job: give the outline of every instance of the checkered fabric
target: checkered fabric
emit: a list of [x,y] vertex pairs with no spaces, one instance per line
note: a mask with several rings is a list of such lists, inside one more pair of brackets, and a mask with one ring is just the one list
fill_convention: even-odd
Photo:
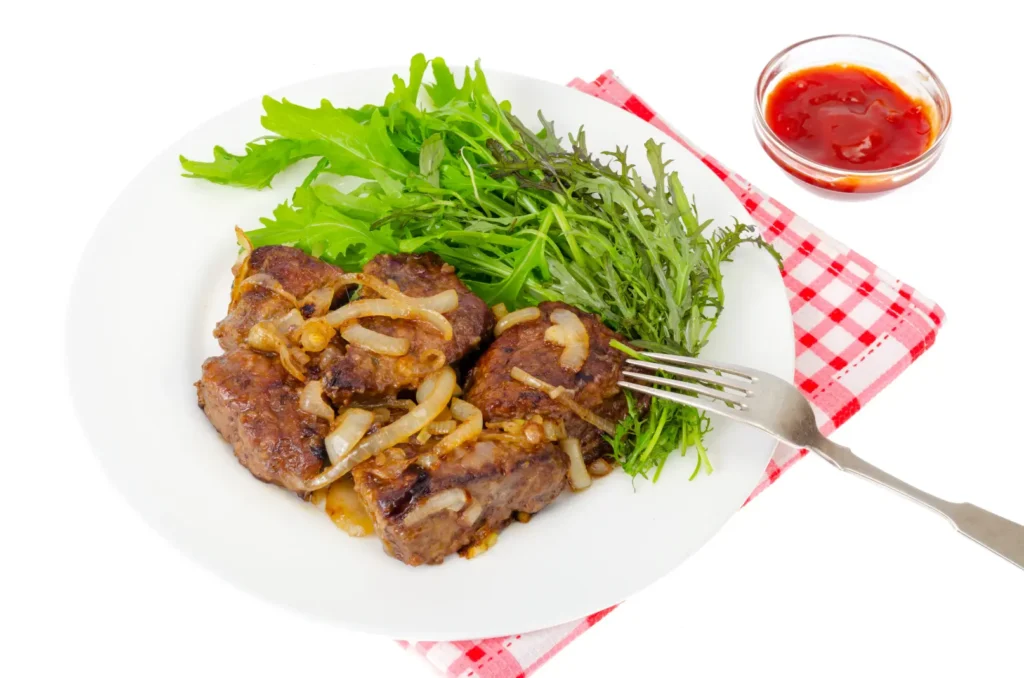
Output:
[[[828,434],[842,424],[932,345],[945,316],[940,308],[917,291],[828,236],[707,155],[673,129],[609,70],[592,82],[575,79],[569,86],[611,103],[634,114],[671,136],[702,160],[737,196],[762,234],[783,257],[783,278],[789,295],[796,340],[795,382],[810,400],[822,432]],[[433,667],[448,678],[526,678],[560,650],[614,609],[609,608],[577,621],[516,636],[452,642],[399,642],[402,646],[426,658]],[[748,502],[771,484],[808,451],[779,446]]]

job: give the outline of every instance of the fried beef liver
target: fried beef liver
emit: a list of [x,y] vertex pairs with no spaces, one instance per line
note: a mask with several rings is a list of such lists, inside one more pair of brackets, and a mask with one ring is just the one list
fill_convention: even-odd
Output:
[[[520,511],[533,514],[551,503],[565,488],[568,460],[557,443],[490,434],[493,439],[476,440],[436,459],[430,452],[438,437],[423,445],[407,442],[355,468],[353,482],[388,553],[411,565],[440,563],[448,556],[502,529]],[[323,438],[329,432],[326,421],[299,409],[300,382],[289,375],[276,356],[253,351],[243,346],[250,328],[258,321],[276,319],[293,308],[290,300],[260,285],[246,287],[216,331],[226,354],[206,360],[197,387],[200,406],[220,433],[233,447],[238,460],[257,478],[296,491],[327,464]],[[581,438],[588,461],[602,452],[600,433],[549,398],[512,380],[509,372],[514,365],[552,384],[575,389],[577,402],[613,420],[625,413],[625,399],[616,386],[623,357],[607,345],[616,336],[594,317],[562,304],[541,304],[542,319],[511,328],[490,346],[471,373],[465,398],[482,409],[486,422],[529,418],[534,414],[564,420],[568,434]],[[310,364],[308,378],[321,380],[338,406],[363,396],[388,395],[417,386],[425,374],[417,371],[415,361],[431,349],[441,352],[448,363],[460,360],[491,336],[494,320],[489,308],[457,279],[453,270],[434,255],[381,255],[366,265],[364,272],[392,282],[408,296],[429,296],[451,288],[459,293],[459,308],[446,315],[453,327],[453,339],[447,342],[429,326],[411,321],[371,318],[361,321],[366,327],[386,334],[409,337],[413,348],[408,356],[392,358],[369,353],[338,340]],[[291,248],[265,247],[251,253],[249,274],[266,273],[297,299],[336,282],[340,270]],[[551,311],[559,307],[575,311],[590,335],[590,355],[579,374],[573,375],[557,366],[561,348],[543,342]],[[416,521],[409,518],[431,498],[453,489],[472,499],[458,511],[443,509]]]
[[[432,326],[416,321],[375,317],[359,321],[364,327],[391,336],[408,338],[411,343],[409,354],[399,357],[383,356],[351,345],[345,346],[342,352],[334,352],[330,360],[321,360],[320,365],[325,391],[336,405],[345,406],[352,398],[365,394],[393,394],[405,389],[415,388],[437,365],[426,360],[429,351],[442,351],[446,363],[453,363],[463,358],[492,333],[494,322],[493,314],[482,299],[473,294],[456,276],[453,268],[432,254],[379,255],[369,261],[362,271],[386,282],[391,281],[408,297],[428,297],[453,288],[458,293],[459,303],[455,310],[445,314],[453,328],[453,338],[447,342]],[[370,290],[364,290],[364,298],[376,297]]]
[[327,458],[323,438],[329,430],[326,421],[299,409],[299,391],[302,385],[287,373],[276,356],[268,356],[242,347],[204,361],[201,380],[196,384],[199,404],[213,425],[232,446],[240,463],[259,479],[293,490],[299,489],[301,482],[314,476],[321,471]]
[[[535,414],[564,421],[568,436],[580,438],[583,455],[588,462],[608,452],[609,448],[598,429],[582,420],[556,400],[511,378],[511,369],[516,367],[549,384],[575,390],[574,398],[577,403],[614,422],[621,420],[627,412],[626,399],[618,385],[626,355],[608,345],[613,338],[625,343],[625,339],[605,326],[598,317],[560,302],[544,302],[539,305],[542,317],[510,327],[496,339],[478,360],[468,377],[465,399],[480,408],[486,422],[525,418]],[[558,360],[563,347],[545,342],[544,333],[551,326],[550,313],[557,309],[565,309],[577,314],[589,334],[589,355],[581,370],[575,374],[560,367]]]
[[[268,276],[279,283],[284,291],[299,300],[316,289],[334,285],[342,270],[307,254],[296,248],[284,246],[266,246],[255,249],[249,256],[247,278],[259,274]],[[226,317],[217,325],[214,334],[223,349],[227,351],[244,345],[250,330],[257,322],[279,318],[295,308],[291,301],[266,286],[248,285],[230,306]],[[304,309],[304,314],[307,318],[313,309]],[[344,295],[344,290],[339,288],[338,295]]]
[[[567,459],[556,443],[543,442],[532,445],[523,440],[519,443],[482,441],[471,442],[444,456],[429,468],[414,462],[397,474],[387,471],[390,462],[367,461],[352,471],[356,490],[370,513],[377,535],[390,555],[410,565],[439,564],[449,555],[501,529],[509,523],[517,510],[533,514],[545,507],[559,495],[566,485]],[[407,525],[408,514],[429,498],[452,488],[464,490],[473,500],[460,511],[442,510]],[[410,460],[430,449],[404,445],[399,447]],[[480,505],[478,516],[473,516],[472,501]]]

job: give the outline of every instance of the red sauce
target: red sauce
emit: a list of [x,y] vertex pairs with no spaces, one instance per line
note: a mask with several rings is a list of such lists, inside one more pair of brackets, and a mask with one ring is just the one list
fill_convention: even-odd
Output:
[[913,98],[881,73],[859,66],[837,64],[798,71],[785,76],[767,97],[765,117],[770,128],[789,147],[806,158],[831,167],[859,171],[891,169],[913,160],[925,152],[934,140],[933,112],[920,101]]

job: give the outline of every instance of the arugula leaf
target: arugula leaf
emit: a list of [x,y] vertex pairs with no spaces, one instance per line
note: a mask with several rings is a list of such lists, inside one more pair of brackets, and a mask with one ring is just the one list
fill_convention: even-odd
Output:
[[295,162],[304,158],[321,155],[317,143],[284,138],[270,138],[261,142],[250,142],[246,147],[246,155],[233,155],[220,146],[215,146],[213,150],[214,160],[209,162],[193,161],[180,156],[179,160],[185,172],[183,176],[190,178],[201,178],[220,184],[258,189],[270,186],[272,178]]
[[534,236],[526,246],[515,250],[512,260],[510,272],[495,283],[483,283],[477,282],[469,284],[472,290],[490,305],[501,303],[514,308],[520,304],[523,291],[528,277],[536,270],[540,270],[542,276],[547,270],[547,260],[545,253],[547,242],[546,236],[554,216],[548,212],[538,229],[528,234]]
[[335,108],[328,102],[323,102],[319,108],[307,108],[283,99],[278,101],[268,96],[263,99],[265,113],[261,120],[265,128],[284,137],[298,141],[317,142],[322,155],[330,161],[331,171],[337,174],[373,179],[372,169],[376,168],[396,177],[403,177],[415,170],[390,138],[384,118],[378,109],[372,112],[367,123],[361,124],[343,110]]
[[424,142],[419,154],[419,168],[420,174],[424,176],[431,185],[439,187],[439,172],[441,163],[445,155],[445,147],[443,135],[435,133]]

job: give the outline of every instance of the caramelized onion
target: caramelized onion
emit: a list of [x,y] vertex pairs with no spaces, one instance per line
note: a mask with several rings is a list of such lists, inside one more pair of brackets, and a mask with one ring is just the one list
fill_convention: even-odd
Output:
[[494,330],[495,337],[499,336],[513,326],[522,323],[538,319],[542,315],[538,307],[527,307],[508,313],[499,319],[496,324]]
[[385,396],[380,398],[367,401],[361,401],[362,406],[369,409],[378,408],[389,408],[402,409],[409,411],[415,408],[417,403],[413,400],[402,398],[396,398],[392,396]]
[[263,273],[257,273],[243,279],[238,288],[239,295],[250,287],[262,287],[280,296],[290,302],[292,305],[297,306],[298,302],[295,296],[285,290],[279,281],[267,274]]
[[268,321],[261,321],[252,327],[247,336],[246,343],[251,347],[257,350],[278,354],[282,364],[291,375],[300,381],[305,381],[306,377],[302,368],[310,359],[302,352],[292,348],[280,333],[275,325]]
[[335,290],[331,287],[321,287],[312,291],[303,298],[299,304],[299,307],[304,309],[312,305],[312,310],[309,314],[309,317],[315,317],[324,315],[329,311],[335,295]]
[[460,516],[460,521],[465,525],[470,527],[474,525],[482,514],[483,506],[476,500],[471,498],[469,505],[465,507]]
[[357,322],[341,331],[341,337],[351,344],[378,354],[395,357],[405,355],[409,352],[410,343],[409,338],[389,336],[364,327]]
[[236,241],[241,249],[239,257],[239,262],[240,262],[253,253],[254,248],[251,241],[245,232],[239,227],[235,225],[234,230],[236,237]]
[[577,315],[565,309],[557,309],[550,314],[550,318],[553,324],[545,331],[544,337],[546,341],[560,345],[564,347],[559,359],[559,363],[561,367],[575,373],[581,369],[589,354],[589,336],[585,327]]
[[344,458],[363,437],[374,422],[374,414],[368,411],[356,408],[351,408],[342,413],[337,424],[324,440],[328,456],[332,464],[336,464],[340,458]]
[[234,276],[233,280],[231,298],[231,308],[236,304],[241,293],[241,282],[248,277],[250,258],[254,248],[250,240],[244,232],[237,225],[235,228],[236,239],[241,250],[238,259],[233,267],[233,272]]
[[[556,391],[554,387],[526,372],[518,367],[513,367],[510,372],[511,378],[519,382],[536,390],[539,390],[549,395]],[[558,398],[555,394],[552,398]]]
[[416,463],[419,467],[430,470],[435,469],[439,463],[437,456],[429,452],[418,456],[416,459]]
[[356,492],[351,477],[345,477],[334,483],[329,487],[316,491],[310,499],[314,504],[322,508],[336,525],[351,536],[356,537],[366,536],[373,533],[373,522]]
[[492,312],[496,319],[500,320],[504,317],[509,313],[505,304],[504,303],[500,303],[496,305],[491,307]]
[[565,439],[567,436],[564,424],[561,420],[544,420],[542,425],[544,430],[545,437],[550,441],[556,441]]
[[521,442],[521,438],[513,434],[503,433],[483,432],[478,437],[478,441],[491,442],[504,442],[512,444],[517,444]]
[[531,375],[518,367],[513,367],[510,374],[511,378],[527,386],[546,393],[551,397],[562,403],[577,416],[609,435],[614,435],[616,427],[614,423],[575,402],[570,393],[559,387],[555,387]]
[[364,299],[349,303],[327,314],[325,318],[331,326],[336,327],[363,317],[379,316],[420,321],[429,324],[436,329],[446,341],[452,339],[453,331],[450,322],[442,315],[436,311],[419,307],[400,301],[389,299]]
[[275,326],[282,335],[287,338],[294,338],[294,334],[303,326],[304,320],[300,312],[296,309],[291,309],[289,312],[275,321]]
[[417,389],[416,394],[416,402],[421,403],[425,401],[428,396],[432,393],[435,387],[436,379],[438,375],[436,373],[428,376],[423,380]]
[[358,284],[372,290],[382,298],[401,302],[422,309],[445,313],[458,309],[459,300],[457,291],[452,288],[428,297],[409,297],[397,289],[397,285],[392,281],[385,282],[374,276],[363,273],[348,273],[341,276],[338,282],[342,284]]
[[489,429],[496,429],[510,434],[517,435],[521,435],[525,422],[523,419],[515,419],[496,422],[490,422],[485,425]]
[[325,350],[329,344],[335,333],[335,329],[328,324],[323,318],[314,318],[307,321],[303,324],[300,336],[300,342],[304,350],[312,352],[319,352]]
[[570,464],[567,474],[568,480],[571,487],[574,491],[579,491],[585,489],[591,485],[591,478],[584,462],[580,445],[579,439],[570,437],[561,442],[561,447],[564,453],[568,456]]
[[305,482],[301,489],[311,491],[327,485],[349,472],[353,468],[378,452],[407,441],[432,421],[448,405],[455,383],[456,377],[453,368],[445,366],[438,374],[433,391],[420,403],[407,414],[364,439],[346,455],[340,458],[330,467],[317,476]]
[[482,412],[472,404],[457,398],[452,398],[451,410],[453,418],[462,422],[450,433],[437,443],[433,450],[436,454],[441,455],[448,453],[463,444],[475,438],[482,432],[483,426]]
[[334,410],[323,400],[323,390],[322,383],[317,380],[307,382],[302,390],[300,396],[300,408],[304,411],[327,420],[333,422],[335,415]]
[[452,417],[458,421],[466,421],[478,414],[480,414],[480,410],[475,406],[468,402],[457,398],[453,398],[450,408]]
[[588,465],[587,469],[590,475],[594,477],[602,477],[614,470],[612,465],[605,457],[596,459]]
[[544,432],[542,426],[532,422],[524,426],[523,432],[524,436],[529,443],[535,445],[541,442],[544,438]]
[[436,421],[431,422],[425,430],[429,432],[430,435],[445,435],[454,431],[458,425],[454,420],[440,421],[434,420]]
[[[430,372],[435,372],[448,363],[447,359],[443,351],[439,349],[427,349],[420,357],[421,364],[427,368]],[[457,383],[455,388],[458,389]]]
[[469,501],[468,493],[464,489],[458,488],[452,488],[431,495],[406,513],[403,519],[403,525],[410,526],[420,522],[441,511],[460,511]]

